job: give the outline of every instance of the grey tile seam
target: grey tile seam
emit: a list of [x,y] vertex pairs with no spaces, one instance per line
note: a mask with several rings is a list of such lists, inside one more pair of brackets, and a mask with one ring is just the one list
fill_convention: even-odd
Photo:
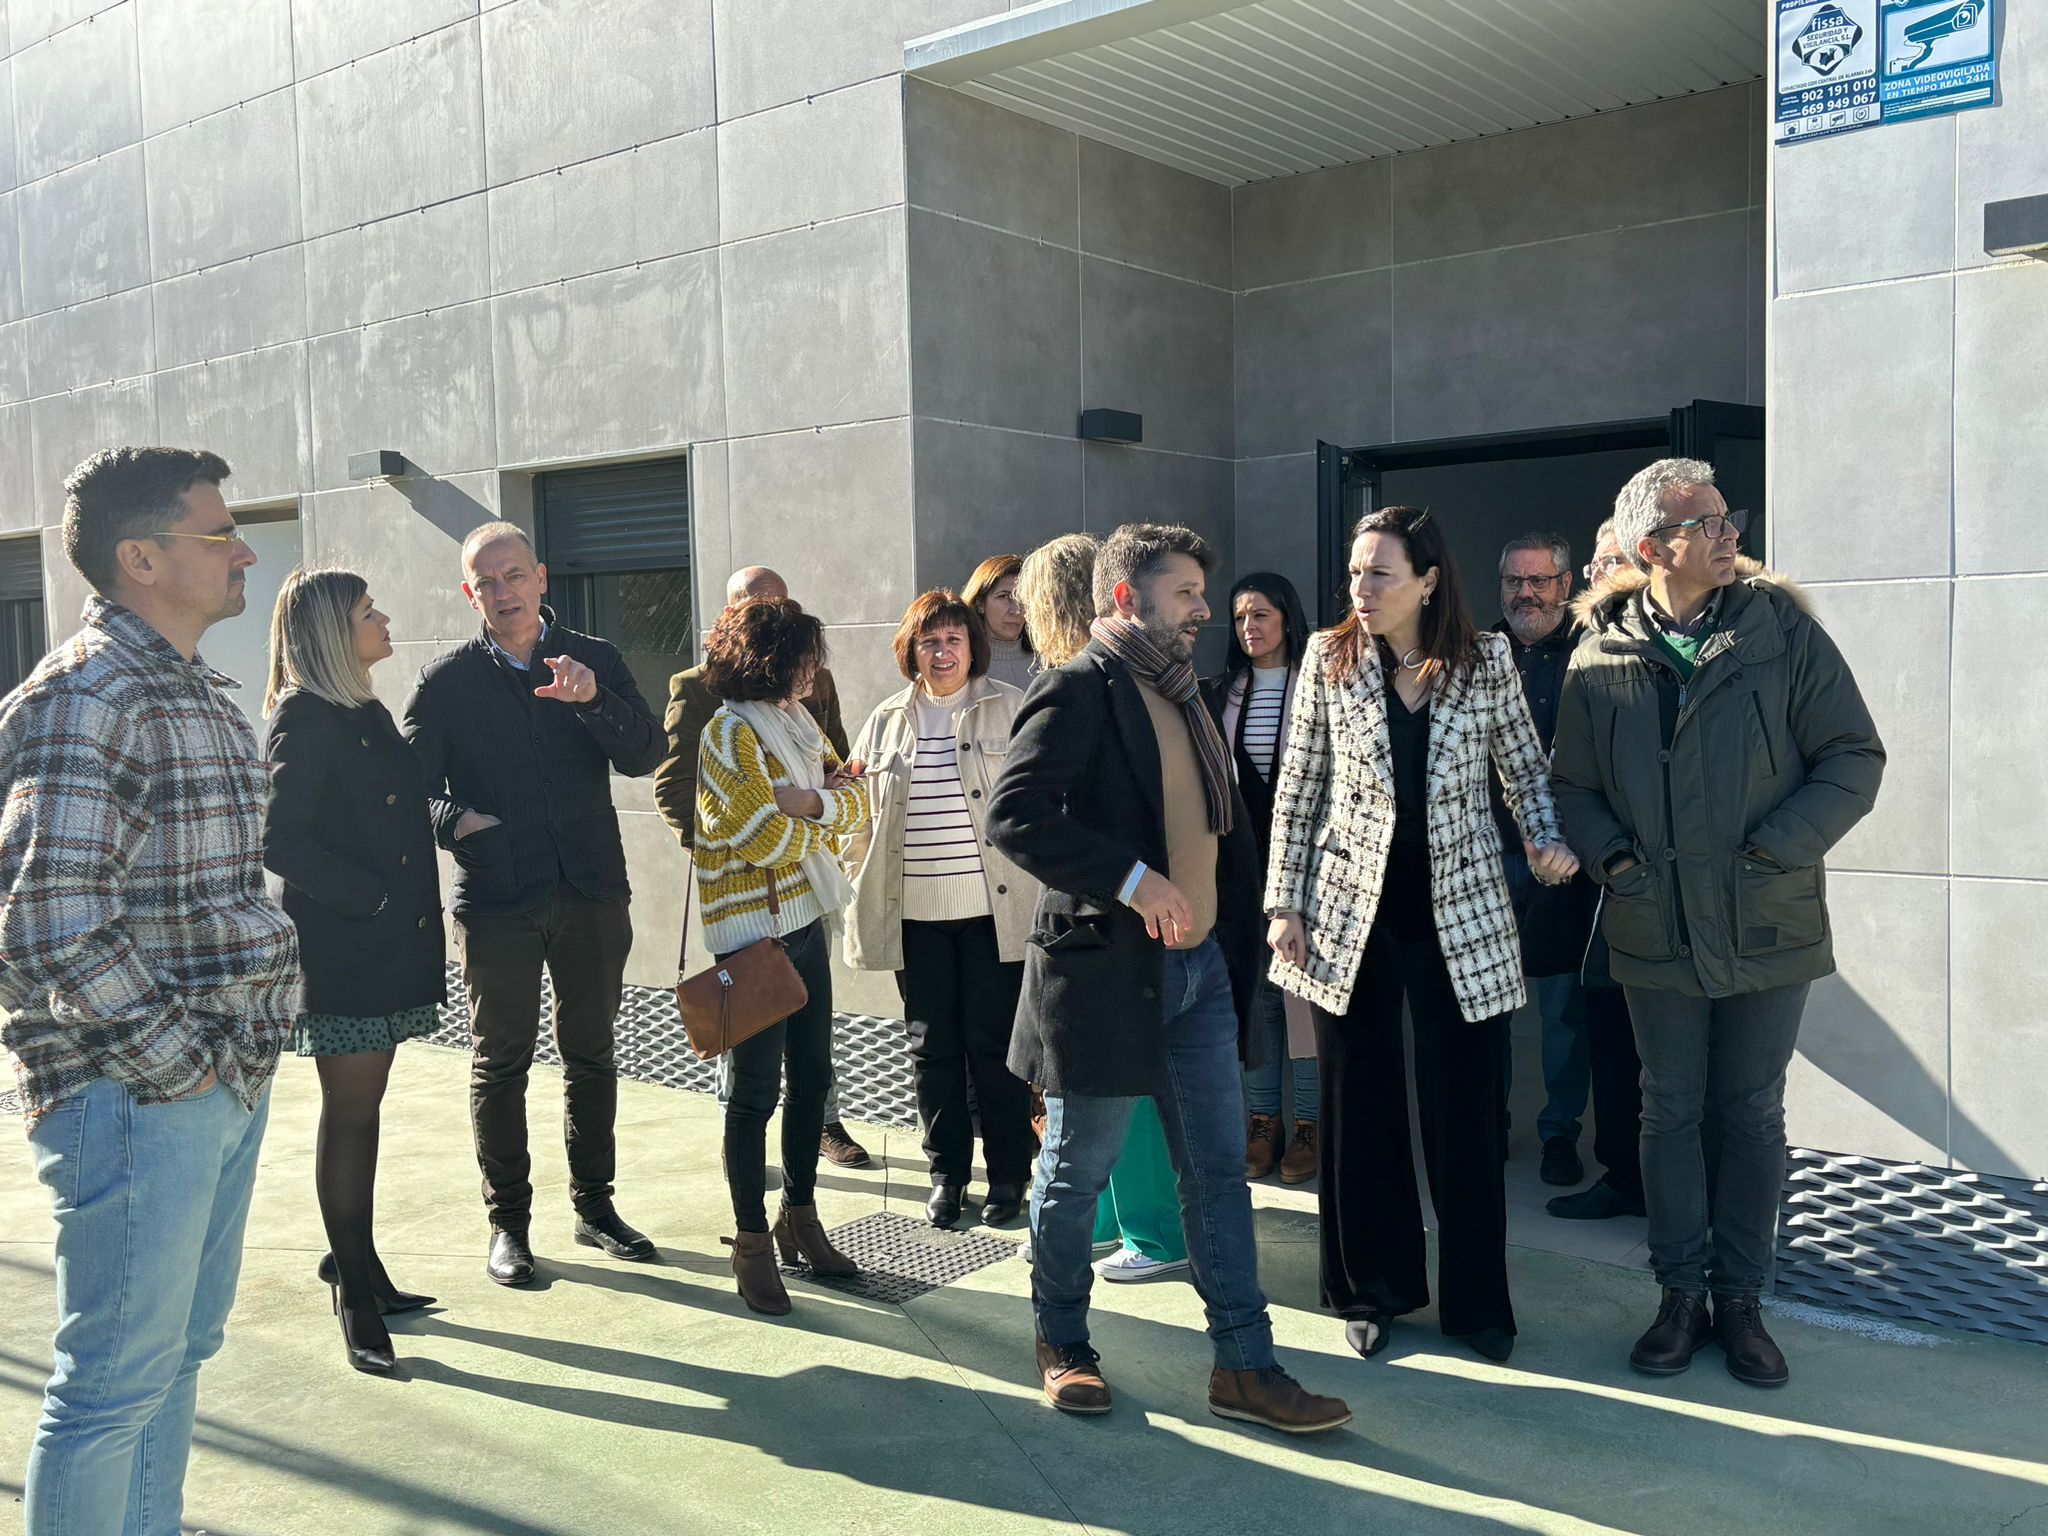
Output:
[[1934,268],[1922,273],[1907,274],[1811,289],[1778,292],[1775,301],[1801,301],[1834,294],[1907,285],[1938,280],[1964,281],[1975,280],[1987,274],[2030,270],[2037,265],[2031,258],[2021,257],[2003,261],[1959,268]]
[[[1075,435],[1012,427],[943,416],[926,411],[912,413],[914,420],[971,430],[994,432],[1008,435],[1081,445],[1084,441]],[[1119,451],[1208,461],[1233,465],[1241,461],[1229,455],[1209,454],[1142,444],[1113,444]]]
[[10,34],[8,51],[0,62],[8,62],[50,42],[60,36],[92,22],[100,16],[118,8],[128,0],[109,0],[106,4],[68,24],[58,28],[33,42],[17,48],[12,45],[13,41]]
[[[489,193],[489,122],[484,87],[482,9],[477,12],[477,69],[475,73],[477,110],[477,166],[486,184],[483,205],[483,253],[487,279],[495,285],[495,250],[492,237],[491,211]],[[493,460],[503,460],[496,392],[499,363],[497,348],[498,330],[494,309],[484,342],[488,364],[484,382],[485,412]],[[312,405],[310,369],[312,350],[309,344],[306,354],[308,377],[308,426],[310,438]],[[499,504],[493,511],[503,516],[503,483],[493,487]],[[305,292],[309,322],[312,299],[311,275],[308,271]],[[723,420],[723,401],[721,397],[720,416]],[[295,103],[294,120],[296,133],[297,112]]]
[[1048,249],[1145,273],[1234,298],[1239,291],[1125,259],[1088,250],[1077,244],[1070,244],[916,202],[909,201],[906,209],[987,232],[1000,234]]

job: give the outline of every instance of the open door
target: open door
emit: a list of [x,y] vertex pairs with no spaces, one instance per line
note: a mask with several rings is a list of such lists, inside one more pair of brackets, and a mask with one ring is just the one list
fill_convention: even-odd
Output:
[[1731,511],[1740,510],[1748,513],[1748,525],[1742,541],[1743,552],[1761,560],[1767,558],[1767,531],[1765,527],[1765,413],[1762,407],[1696,399],[1692,404],[1671,411],[1671,450],[1675,456],[1703,459],[1716,467],[1716,480]]
[[1346,580],[1346,534],[1370,505],[1369,487],[1347,474],[1353,455],[1335,444],[1317,441],[1318,486],[1316,591],[1313,595],[1312,616],[1316,627],[1327,628],[1344,617]]

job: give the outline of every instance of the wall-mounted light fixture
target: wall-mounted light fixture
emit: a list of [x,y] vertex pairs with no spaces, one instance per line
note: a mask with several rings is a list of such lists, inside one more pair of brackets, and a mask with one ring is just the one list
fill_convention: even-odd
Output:
[[349,480],[389,479],[402,477],[405,471],[405,461],[402,453],[394,450],[380,450],[372,452],[350,455],[346,461]]
[[1079,435],[1082,440],[1134,444],[1142,443],[1142,416],[1138,413],[1107,409],[1083,410],[1080,416]]
[[1998,257],[2023,255],[2048,261],[2048,193],[1988,203],[1984,207],[1984,248],[1987,254]]

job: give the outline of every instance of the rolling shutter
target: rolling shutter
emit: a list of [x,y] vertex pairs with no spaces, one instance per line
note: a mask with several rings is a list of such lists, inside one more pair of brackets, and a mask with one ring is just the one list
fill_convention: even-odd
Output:
[[542,559],[557,573],[564,575],[688,568],[690,563],[688,460],[678,459],[550,472],[538,477],[538,517]]

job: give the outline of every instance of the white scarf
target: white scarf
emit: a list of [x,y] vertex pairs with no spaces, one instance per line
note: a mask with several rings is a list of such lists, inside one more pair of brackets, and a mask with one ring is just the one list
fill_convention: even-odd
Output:
[[[780,706],[764,700],[728,701],[726,706],[753,730],[765,750],[783,766],[791,787],[826,792],[824,761],[827,744],[819,726],[800,701],[792,700]],[[852,903],[854,892],[835,853],[822,842],[799,862],[821,911],[829,920]]]

